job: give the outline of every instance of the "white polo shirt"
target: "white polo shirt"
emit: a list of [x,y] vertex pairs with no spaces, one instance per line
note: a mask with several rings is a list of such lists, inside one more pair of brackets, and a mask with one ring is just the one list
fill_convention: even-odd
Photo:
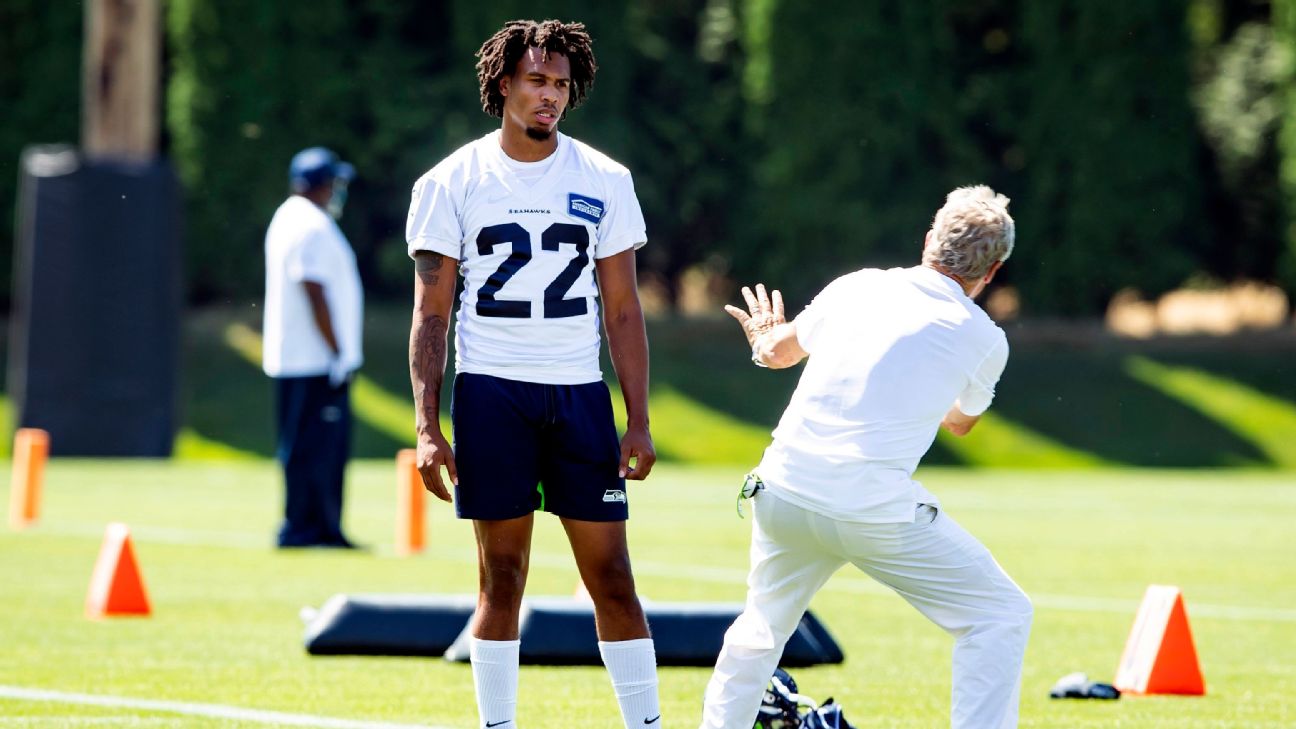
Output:
[[645,224],[628,169],[581,142],[559,133],[556,151],[541,162],[526,164],[509,159],[500,146],[499,130],[463,146],[421,177],[414,185],[406,232],[409,253],[433,251],[457,260],[464,282],[455,331],[456,370],[542,384],[581,384],[602,380],[598,359],[600,340],[595,261],[640,247],[646,240]]
[[266,287],[263,326],[263,370],[272,377],[294,377],[327,374],[334,355],[317,326],[303,282],[314,282],[322,285],[341,359],[353,371],[363,363],[362,344],[363,293],[353,250],[332,217],[304,197],[292,195],[278,208],[267,230],[265,241]]
[[988,408],[1007,360],[1008,346],[1004,333],[963,291],[957,282],[927,267],[863,270],[845,275],[829,284],[795,320],[797,339],[809,357],[796,389],[757,470],[772,492],[788,501],[839,520],[876,523],[911,522],[918,502],[936,503],[935,498],[911,477],[922,456],[929,450],[945,414],[955,404],[966,415],[979,415]]

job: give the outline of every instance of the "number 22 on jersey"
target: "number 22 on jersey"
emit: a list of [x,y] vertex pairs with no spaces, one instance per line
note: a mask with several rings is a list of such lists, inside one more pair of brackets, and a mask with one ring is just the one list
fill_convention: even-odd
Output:
[[[511,253],[486,280],[477,293],[476,313],[483,317],[516,318],[531,318],[531,301],[523,300],[497,299],[496,295],[509,280],[531,261],[533,256],[531,234],[517,222],[483,227],[476,240],[478,255],[492,255],[496,246],[511,244]],[[543,318],[561,318],[584,315],[588,311],[586,298],[564,298],[589,261],[589,234],[586,226],[564,223],[553,223],[541,235],[541,251],[559,252],[562,243],[574,245],[576,254],[545,289],[543,300]]]

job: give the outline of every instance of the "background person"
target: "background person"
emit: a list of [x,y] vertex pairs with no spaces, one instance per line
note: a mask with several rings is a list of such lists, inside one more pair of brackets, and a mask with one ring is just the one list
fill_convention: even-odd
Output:
[[340,216],[354,168],[329,150],[317,146],[299,152],[290,162],[289,177],[292,194],[276,211],[265,237],[266,289],[264,312],[263,370],[274,379],[278,438],[276,455],[285,472],[284,520],[278,534],[279,547],[356,547],[341,530],[345,466],[349,455],[351,419],[348,382],[362,363],[363,293],[353,250],[333,218]]
[[886,270],[864,269],[832,281],[792,323],[785,322],[781,293],[742,289],[749,311],[727,306],[747,334],[755,364],[781,369],[810,358],[759,466],[749,478],[744,492],[755,491],[751,565],[745,609],[728,631],[706,692],[702,727],[750,729],[783,647],[816,592],[840,566],[848,562],[901,595],[928,618],[954,636],[951,725],[957,729],[1001,729],[1017,726],[1020,673],[1032,615],[1031,602],[976,539],[960,527],[912,475],[942,426],[959,437],[970,431],[990,404],[1009,352],[1005,335],[974,302],[1012,252],[1015,233],[1006,198],[983,186],[953,190],[926,235],[921,266]]
[[[625,481],[646,478],[655,459],[648,423],[648,348],[636,283],[635,250],[646,242],[645,224],[628,169],[599,152],[556,131],[561,118],[585,98],[597,70],[588,35],[581,23],[512,21],[481,45],[477,67],[483,110],[502,120],[500,129],[458,149],[415,183],[406,233],[416,263],[415,309],[410,342],[411,376],[415,401],[419,467],[427,489],[444,501],[452,500],[438,470],[444,466],[454,487],[457,516],[473,521],[479,556],[479,602],[473,621],[470,652],[481,727],[497,727],[515,722],[519,655],[519,611],[526,580],[535,510],[549,511],[560,518],[582,579],[593,601],[600,649],[627,728],[660,728],[654,646],[634,586],[626,540],[627,498]],[[446,358],[446,334],[459,266],[464,282],[456,324],[456,374],[452,400],[453,453],[439,425],[439,398]],[[619,444],[609,396],[598,362],[600,301],[610,353],[627,409],[626,431]]]

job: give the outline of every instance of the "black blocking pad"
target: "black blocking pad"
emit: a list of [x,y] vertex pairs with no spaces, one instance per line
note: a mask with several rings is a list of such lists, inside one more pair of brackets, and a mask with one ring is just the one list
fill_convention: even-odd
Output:
[[[469,662],[469,621],[475,609],[474,595],[341,595],[330,598],[308,621],[304,646],[311,655],[377,655],[442,656],[455,662]],[[521,663],[536,665],[601,665],[592,602],[577,598],[539,597],[524,599],[519,622]],[[724,634],[743,609],[739,603],[643,603],[652,634],[658,666],[713,666],[723,643]],[[824,625],[808,610],[787,643],[779,665],[791,667],[841,663],[845,656]]]
[[[535,598],[524,601],[519,627],[521,663],[545,665],[600,665],[592,604],[585,600],[566,598]],[[716,603],[662,603],[644,602],[644,608],[654,642],[657,666],[713,666],[721,649],[725,632],[742,611],[742,604]],[[842,662],[844,657],[840,648],[819,620],[808,610],[785,646],[780,665],[793,667]],[[467,662],[469,633],[466,629],[444,655],[449,661]]]
[[466,627],[475,609],[475,597],[464,595],[339,595],[331,597],[308,622],[305,639],[306,651],[313,655],[385,655],[440,656],[453,644]]

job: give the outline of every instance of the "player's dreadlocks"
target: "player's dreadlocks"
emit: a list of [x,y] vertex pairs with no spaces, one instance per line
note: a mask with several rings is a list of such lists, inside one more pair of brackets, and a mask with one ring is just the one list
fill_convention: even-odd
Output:
[[476,66],[478,74],[482,107],[486,113],[496,117],[503,117],[504,98],[499,89],[499,79],[512,74],[527,48],[533,46],[542,49],[546,61],[550,53],[563,54],[569,59],[572,76],[568,110],[579,106],[592,86],[597,67],[591,46],[592,40],[582,23],[565,23],[550,19],[542,22],[531,20],[516,20],[506,23],[502,29],[486,40],[476,54],[480,59]]

